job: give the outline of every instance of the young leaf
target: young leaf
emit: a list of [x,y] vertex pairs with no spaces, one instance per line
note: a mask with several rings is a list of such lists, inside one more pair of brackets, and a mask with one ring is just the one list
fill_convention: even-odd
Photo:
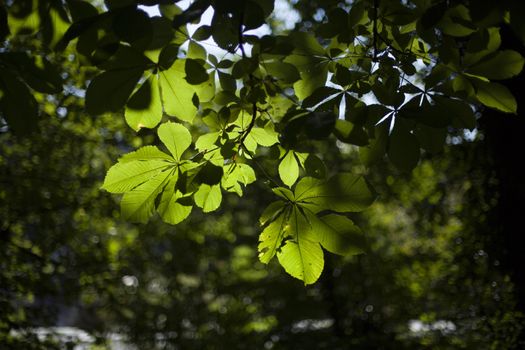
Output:
[[285,155],[281,161],[278,168],[280,177],[284,184],[290,187],[296,182],[299,175],[299,165],[293,151],[289,150]]
[[220,185],[215,185],[211,186],[206,184],[202,184],[194,195],[194,200],[196,205],[201,208],[205,213],[213,211],[219,208],[222,200],[222,194],[221,190]]
[[191,144],[192,138],[190,132],[181,124],[170,122],[168,122],[161,125],[158,129],[158,135],[160,139],[168,149],[176,160],[180,161],[183,153]]

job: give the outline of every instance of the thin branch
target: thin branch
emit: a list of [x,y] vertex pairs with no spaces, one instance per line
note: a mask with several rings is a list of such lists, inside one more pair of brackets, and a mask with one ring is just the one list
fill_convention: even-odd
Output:
[[377,26],[378,14],[379,0],[374,0],[374,5],[373,3],[374,8],[373,29],[373,61],[376,61],[377,59],[378,48],[377,45],[378,31]]

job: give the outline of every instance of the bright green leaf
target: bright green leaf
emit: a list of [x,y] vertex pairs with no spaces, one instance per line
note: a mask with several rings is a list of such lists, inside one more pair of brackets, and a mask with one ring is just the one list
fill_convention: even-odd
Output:
[[280,163],[278,168],[280,177],[284,184],[288,186],[288,187],[292,187],[297,180],[299,176],[299,165],[293,151],[288,151],[283,158]]
[[154,159],[152,160],[142,161],[136,160],[132,161],[120,162],[112,166],[106,175],[102,188],[113,193],[122,193],[127,192],[156,176],[160,172],[168,168],[171,164],[163,160]]
[[154,212],[155,206],[155,200],[159,193],[161,192],[165,185],[171,172],[169,171],[163,171],[130,192],[125,193],[121,202],[121,210],[123,219],[128,220],[133,222],[146,223]]
[[160,139],[168,149],[176,160],[181,160],[182,155],[185,150],[191,145],[192,139],[190,132],[181,124],[171,122],[167,122],[158,127],[158,135]]
[[128,124],[133,130],[138,131],[141,127],[154,128],[161,121],[162,115],[162,107],[160,95],[158,77],[155,75],[151,75],[133,95],[128,102],[125,111],[125,117]]
[[221,190],[220,185],[215,185],[211,186],[206,184],[202,184],[194,195],[194,200],[196,205],[201,208],[205,213],[213,211],[219,208],[222,200],[222,194]]

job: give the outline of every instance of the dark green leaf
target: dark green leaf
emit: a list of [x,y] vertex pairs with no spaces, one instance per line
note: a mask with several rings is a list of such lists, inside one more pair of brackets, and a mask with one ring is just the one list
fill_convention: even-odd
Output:
[[15,75],[10,70],[0,67],[0,109],[10,128],[17,134],[25,134],[37,128],[38,119],[38,106],[36,101],[25,84]]
[[185,78],[187,82],[193,85],[197,85],[202,83],[208,80],[209,78],[205,68],[197,61],[189,58],[185,60],[185,68],[186,76]]
[[93,79],[88,87],[86,94],[86,110],[91,114],[96,115],[108,112],[119,112],[124,106],[143,73],[143,68],[132,68],[134,69],[117,70],[104,72]]

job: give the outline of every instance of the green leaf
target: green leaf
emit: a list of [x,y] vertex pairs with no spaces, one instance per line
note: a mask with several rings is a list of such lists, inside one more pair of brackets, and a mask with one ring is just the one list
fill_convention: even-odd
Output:
[[90,114],[97,115],[109,112],[117,112],[123,108],[132,92],[136,86],[143,73],[143,68],[133,68],[111,71],[107,71],[95,77],[88,86],[86,93],[86,109]]
[[281,214],[286,205],[286,202],[279,200],[280,201],[275,201],[265,208],[259,219],[259,221],[262,226],[266,225],[269,221],[274,221],[277,217],[277,216]]
[[312,224],[312,231],[320,244],[327,250],[335,254],[343,255],[358,254],[363,253],[366,248],[366,240],[361,229],[354,224],[351,220],[343,216],[335,214],[329,214],[317,219],[316,215],[311,215],[310,220]]
[[293,83],[299,80],[300,76],[299,72],[295,66],[289,63],[278,61],[268,62],[263,64],[263,66],[266,70],[268,74],[275,78],[284,82],[285,83]]
[[387,153],[390,160],[398,169],[405,172],[409,172],[416,166],[419,161],[420,153],[420,147],[416,136],[409,131],[399,120],[397,120],[389,139],[389,144]]
[[148,145],[150,146],[145,146],[133,152],[126,154],[119,159],[119,163],[125,163],[138,160],[142,161],[157,160],[163,160],[171,162],[174,162],[174,158],[165,153],[161,151],[155,146]]
[[[263,263],[268,264],[270,260],[274,257],[280,247],[282,241],[289,227],[287,227],[287,223],[289,215],[289,210],[283,211],[280,207],[276,212],[276,216],[270,223],[261,233],[259,237],[259,243],[258,247],[259,255],[259,260]],[[277,205],[273,203],[271,210],[275,209]]]
[[168,149],[173,156],[176,160],[180,161],[183,153],[191,145],[192,139],[190,132],[182,124],[170,122],[161,124],[158,129],[158,135],[160,139]]
[[508,79],[519,74],[522,71],[525,60],[521,54],[515,51],[509,50],[496,52],[496,53],[469,67],[467,71],[468,73],[485,77],[492,80]]
[[516,114],[517,110],[517,104],[516,100],[508,88],[501,84],[492,82],[488,83],[480,81],[474,81],[474,85],[476,89],[476,97],[480,102],[486,106],[499,110],[506,113],[512,113]]
[[256,178],[253,168],[246,164],[238,163],[234,163],[230,166],[231,168],[225,173],[221,183],[222,187],[226,190],[232,192],[236,192],[240,196],[242,196],[242,191],[241,184],[245,185],[255,182]]
[[215,185],[211,186],[206,184],[202,184],[194,195],[194,200],[196,205],[201,208],[205,213],[213,211],[219,208],[222,200],[222,194],[221,190],[220,185]]
[[137,187],[133,190],[124,194],[121,203],[121,211],[123,219],[128,220],[133,222],[146,223],[154,212],[155,206],[155,199],[162,190],[166,183],[171,173],[170,171],[164,171],[159,173],[148,181]]
[[158,77],[155,75],[151,75],[133,95],[128,102],[125,111],[125,117],[128,124],[133,130],[137,131],[144,127],[149,128],[154,128],[161,121],[162,115],[162,107],[160,95]]
[[362,162],[367,165],[370,165],[382,159],[386,152],[388,141],[388,125],[385,123],[383,123],[374,128],[375,137],[369,139],[369,145],[364,147],[359,147],[359,155]]
[[285,155],[281,161],[278,168],[279,175],[284,184],[290,187],[296,182],[299,176],[299,165],[293,151],[289,150]]
[[357,126],[350,122],[345,120],[337,119],[335,125],[334,135],[341,141],[359,146],[364,146],[368,145],[368,136],[362,127]]
[[295,192],[295,201],[301,206],[310,210],[315,213],[324,210],[332,210],[338,212],[356,212],[364,210],[372,204],[376,197],[371,187],[362,176],[346,173],[339,173],[325,182],[313,178],[305,177],[296,185]]
[[38,107],[37,102],[26,85],[16,76],[9,70],[0,68],[0,111],[11,129],[16,133],[22,134],[27,133],[36,128],[38,119]]
[[304,281],[305,285],[315,283],[320,276],[324,266],[324,261],[323,252],[318,242],[313,241],[308,237],[311,227],[302,213],[298,209],[294,207],[290,216],[289,224],[288,228],[291,239],[286,240],[285,244],[277,252],[277,256],[280,264],[284,267],[285,271],[294,277]]
[[192,210],[191,202],[184,202],[184,199],[190,199],[184,196],[180,191],[176,189],[177,176],[173,176],[163,192],[157,209],[159,214],[164,222],[174,225],[179,223],[188,217]]
[[204,151],[213,149],[217,147],[216,142],[220,135],[220,132],[211,132],[200,135],[195,144],[195,148],[201,152],[205,152]]
[[174,164],[161,160],[156,159],[143,161],[136,160],[120,162],[112,166],[106,175],[102,188],[112,193],[122,193],[127,192],[156,176],[157,174],[166,169]]
[[275,131],[270,128],[261,128],[255,127],[249,132],[248,138],[251,138],[258,144],[265,147],[269,147],[279,142],[278,135]]
[[207,73],[205,68],[197,61],[189,58],[185,60],[185,70],[186,74],[185,78],[187,82],[193,85],[198,85],[205,82],[209,79],[209,75]]
[[196,114],[197,109],[193,104],[193,96],[195,91],[192,85],[188,84],[184,78],[184,60],[177,60],[169,69],[160,72],[160,84],[164,109],[165,113],[171,116],[174,116],[184,121],[191,122]]

